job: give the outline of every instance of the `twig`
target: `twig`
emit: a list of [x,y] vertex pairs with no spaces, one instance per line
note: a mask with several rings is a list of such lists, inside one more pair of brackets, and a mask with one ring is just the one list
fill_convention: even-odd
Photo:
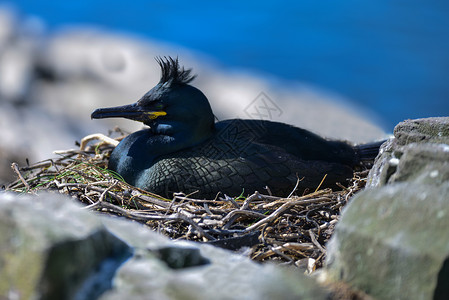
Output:
[[100,140],[104,143],[112,145],[115,147],[116,146],[120,143],[116,140],[104,135],[105,134],[96,133],[98,134],[92,134],[87,136],[82,139],[81,138],[80,146],[80,150],[85,150],[88,143],[93,140]]
[[246,198],[241,208],[239,209],[244,210],[245,210],[249,208],[250,203],[254,200],[261,200],[262,198],[258,191],[255,191],[252,195]]
[[315,236],[315,235],[312,230],[308,230],[309,235],[313,244],[317,246],[323,253],[326,253],[326,251],[322,246],[317,240]]
[[316,189],[315,192],[317,192],[319,190],[327,176],[327,174],[325,174],[320,183]]
[[[226,201],[230,203],[237,209],[239,209],[239,205],[238,204],[233,198],[226,195],[223,196],[225,197],[224,200],[225,201]],[[222,199],[223,199],[223,198],[219,198]]]
[[292,191],[288,196],[287,198],[291,198],[291,197],[293,194],[297,189],[300,181],[301,181],[305,178],[304,177],[300,179],[299,178],[297,175],[297,180],[295,186]]
[[28,183],[22,175],[17,164],[17,163],[13,162],[11,166],[14,171],[18,176],[19,178],[26,188],[27,191],[31,190],[30,189],[30,187]]
[[239,215],[243,215],[251,217],[264,218],[266,217],[266,215],[256,212],[252,211],[242,210],[233,210],[224,217],[221,222],[224,224],[223,228],[226,229],[228,229]]

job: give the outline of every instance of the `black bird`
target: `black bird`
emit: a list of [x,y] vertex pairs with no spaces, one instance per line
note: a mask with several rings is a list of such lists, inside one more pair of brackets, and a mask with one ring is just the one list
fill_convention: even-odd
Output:
[[171,197],[173,192],[191,193],[197,191],[194,197],[213,198],[220,192],[234,196],[244,193],[249,194],[255,191],[265,192],[267,188],[275,195],[286,196],[292,191],[298,181],[297,193],[303,193],[306,189],[314,191],[323,179],[322,187],[337,188],[336,182],[344,184],[353,176],[353,168],[365,160],[372,160],[377,155],[380,143],[375,143],[353,147],[341,141],[328,141],[306,130],[285,124],[263,120],[249,120],[233,119],[215,123],[215,119],[208,100],[202,91],[188,84],[196,77],[191,75],[191,69],[187,70],[179,66],[178,59],[168,58],[156,58],[162,70],[160,82],[134,104],[109,108],[101,108],[94,111],[90,117],[98,118],[122,117],[141,122],[151,128],[135,132],[124,138],[111,154],[108,168],[118,173],[129,183],[135,186],[166,197]]

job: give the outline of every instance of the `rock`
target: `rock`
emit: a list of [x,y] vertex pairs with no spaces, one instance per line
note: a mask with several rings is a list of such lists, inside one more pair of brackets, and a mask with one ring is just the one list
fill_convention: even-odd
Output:
[[365,190],[354,197],[342,213],[341,219],[327,247],[327,271],[334,280],[342,280],[378,299],[449,299],[449,186],[447,182],[438,186],[407,182],[388,185],[381,188]]
[[368,188],[383,186],[389,183],[413,180],[417,182],[430,183],[435,184],[445,182],[449,176],[448,158],[449,152],[449,117],[440,117],[436,118],[431,118],[412,120],[407,120],[398,124],[394,130],[394,138],[392,138],[382,145],[380,152],[368,177],[367,184]]
[[111,279],[117,267],[131,254],[130,249],[127,245],[105,229],[98,217],[80,208],[71,198],[53,194],[42,194],[38,196],[18,196],[14,194],[0,193],[0,279],[0,298],[35,299],[94,299],[111,286]]
[[[328,291],[297,270],[258,264],[243,256],[209,245],[190,242],[173,242],[140,224],[87,211],[68,197],[52,194],[31,195],[23,196],[0,193],[0,279],[0,298],[79,299],[160,299],[327,299]],[[131,254],[131,245],[133,255],[116,271],[118,265]]]
[[395,156],[400,157],[394,172],[388,179],[388,183],[401,182],[413,182],[420,184],[440,185],[449,181],[449,145],[445,144],[434,144],[430,143],[420,144],[413,143],[402,147],[395,152]]
[[[245,257],[210,245],[187,242],[170,242],[166,239],[159,236],[143,227],[136,224],[114,220],[106,219],[105,223],[111,232],[133,246],[136,254],[122,266],[114,280],[114,289],[107,292],[100,298],[109,300],[120,299],[326,299],[327,292],[315,282],[297,270],[277,267],[273,265],[265,265],[257,264]],[[157,243],[153,237],[157,235]]]
[[370,188],[377,187],[385,185],[390,177],[395,171],[396,167],[399,162],[398,158],[393,155],[393,147],[395,147],[395,138],[391,138],[381,145],[378,156],[376,158],[367,178],[366,188]]
[[405,145],[413,143],[438,143],[449,144],[449,117],[434,117],[432,118],[428,118],[409,120],[404,121],[400,123],[395,127],[394,131],[394,135],[397,140],[397,145]]
[[328,245],[327,271],[335,279],[344,280],[352,286],[380,299],[449,299],[449,216],[449,128],[449,117],[404,120],[394,128],[394,137],[383,144],[368,178],[367,189],[354,197],[344,210],[332,238]]

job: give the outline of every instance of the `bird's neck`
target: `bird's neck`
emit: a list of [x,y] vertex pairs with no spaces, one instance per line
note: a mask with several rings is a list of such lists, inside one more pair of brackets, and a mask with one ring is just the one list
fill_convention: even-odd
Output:
[[151,154],[155,156],[155,157],[175,152],[196,146],[204,142],[213,136],[215,130],[214,123],[208,124],[201,126],[190,126],[189,124],[172,122],[173,123],[159,124],[153,130],[154,138],[155,143],[151,145]]

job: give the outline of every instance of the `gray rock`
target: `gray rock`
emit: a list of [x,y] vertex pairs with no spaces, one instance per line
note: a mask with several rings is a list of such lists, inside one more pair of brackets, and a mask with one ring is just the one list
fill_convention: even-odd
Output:
[[312,279],[307,277],[297,270],[282,269],[273,265],[257,265],[246,258],[209,245],[200,246],[201,255],[205,258],[210,259],[210,264],[203,265],[180,269],[171,268],[166,261],[156,259],[153,251],[138,251],[139,255],[135,256],[120,269],[114,283],[114,289],[106,293],[101,299],[326,299],[326,292],[315,283]]
[[390,137],[380,148],[379,153],[375,160],[374,164],[369,173],[367,180],[366,187],[369,188],[382,186],[386,184],[391,175],[395,172],[398,162],[398,158],[393,155],[393,149],[395,146],[395,139]]
[[397,140],[397,145],[406,145],[412,143],[438,143],[449,144],[449,117],[433,117],[431,118],[426,118],[410,120],[406,120],[400,123],[395,127],[394,131],[394,135]]
[[446,181],[449,176],[448,170],[449,140],[449,117],[441,117],[412,120],[407,120],[398,124],[394,130],[394,138],[392,138],[382,145],[380,152],[368,177],[367,186],[369,188],[382,186],[389,183],[407,181],[412,180],[416,182],[438,184]]
[[[0,298],[41,299],[96,299],[99,295],[103,299],[326,299],[328,292],[296,269],[288,269],[270,265],[257,264],[241,255],[208,245],[189,242],[174,242],[152,231],[140,224],[85,211],[70,198],[61,195],[43,194],[36,196],[23,196],[1,193],[0,198],[0,277]],[[133,247],[133,256],[115,272],[118,266],[130,252],[129,245]]]
[[365,190],[354,197],[344,211],[333,235],[327,247],[327,269],[332,278],[344,281],[378,299],[449,299],[449,186],[447,182],[439,186],[413,183],[392,184],[381,188]]
[[114,288],[103,295],[101,299],[115,300],[122,299],[325,299],[327,293],[312,280],[297,270],[282,268],[272,265],[259,265],[241,255],[208,245],[188,242],[172,242],[137,224],[106,219],[104,221],[109,230],[135,248],[135,255],[122,266],[114,280]]
[[111,279],[116,269],[126,257],[131,254],[130,249],[127,245],[105,229],[99,219],[89,212],[81,210],[79,205],[75,204],[71,198],[53,194],[42,194],[38,196],[18,196],[14,194],[1,193],[0,198],[0,279],[0,298],[10,299],[14,298],[27,299],[94,299],[111,286]]
[[428,143],[420,144],[412,143],[400,148],[394,152],[395,156],[399,157],[399,161],[394,171],[388,180],[388,183],[401,182],[413,182],[423,184],[439,185],[449,181],[449,145],[445,144],[438,144]]

